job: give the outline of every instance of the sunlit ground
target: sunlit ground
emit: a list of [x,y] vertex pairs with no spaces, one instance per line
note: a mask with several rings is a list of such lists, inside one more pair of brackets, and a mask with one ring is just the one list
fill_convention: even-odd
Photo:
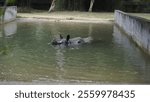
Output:
[[[41,18],[56,19],[67,19],[72,20],[76,19],[85,20],[98,20],[102,19],[109,20],[114,20],[114,13],[112,12],[83,12],[71,11],[73,12],[69,11],[60,11],[48,13],[47,11],[40,11],[42,12],[38,12],[24,13],[18,13],[17,16],[19,18],[25,17],[26,18]],[[129,14],[145,18],[150,20],[150,13],[131,13]]]
[[28,13],[18,13],[17,16],[20,17],[34,17],[49,18],[59,18],[74,19],[91,19],[96,20],[103,19],[112,20],[114,19],[114,15],[111,11],[111,13],[99,12],[101,13],[96,12],[98,13],[86,12],[81,12],[73,11],[75,12],[63,11],[63,12],[61,11],[59,12],[52,12],[50,13],[46,12],[42,12]]

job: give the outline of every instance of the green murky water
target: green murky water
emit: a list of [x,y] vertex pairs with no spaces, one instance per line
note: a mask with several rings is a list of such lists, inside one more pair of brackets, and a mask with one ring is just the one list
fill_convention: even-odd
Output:
[[[142,52],[139,48],[126,37],[118,28],[111,23],[107,24],[105,23],[99,24],[77,23],[62,23],[58,22],[36,21],[16,21],[18,22],[13,22],[2,27],[1,26],[0,39],[0,84],[11,84],[9,83],[17,84],[21,83],[30,84],[38,83],[39,84],[54,84],[75,83],[80,84],[80,83],[103,84],[150,84],[150,57]],[[54,46],[47,44],[54,38],[60,34],[64,36],[69,34],[73,37],[91,37],[94,39],[91,43],[78,46],[70,47]]]

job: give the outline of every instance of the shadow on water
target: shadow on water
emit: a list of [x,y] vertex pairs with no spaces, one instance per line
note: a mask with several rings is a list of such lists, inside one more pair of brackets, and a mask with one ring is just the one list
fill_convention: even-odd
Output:
[[122,49],[124,53],[124,59],[126,63],[130,63],[137,67],[136,69],[139,73],[141,76],[140,75],[138,79],[141,80],[147,81],[150,82],[149,80],[150,74],[150,57],[146,54],[142,52],[144,51],[141,51],[132,40],[132,39],[125,35],[125,32],[119,29],[119,27],[115,25],[114,27],[113,40],[115,44],[116,45],[122,48]]
[[[94,24],[92,23],[67,23],[57,22],[37,21],[26,22],[19,21],[8,24],[2,28],[1,27],[0,40],[0,84],[63,84],[67,83],[70,84],[74,83],[79,84],[85,83],[92,84],[150,84],[150,57],[148,57],[137,47],[129,39],[118,27],[111,23]],[[55,38],[59,36],[60,33],[64,36],[70,34],[72,38],[77,37],[82,37],[84,38],[89,37],[93,38],[92,43],[85,44],[78,46],[73,46],[69,47],[63,46],[53,46],[48,44]]]

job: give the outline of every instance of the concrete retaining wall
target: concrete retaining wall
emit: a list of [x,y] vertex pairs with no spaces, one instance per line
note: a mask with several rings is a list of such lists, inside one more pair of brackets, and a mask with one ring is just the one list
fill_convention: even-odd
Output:
[[139,47],[140,47],[146,52],[150,54],[150,21],[143,18],[138,17],[134,16],[131,15],[118,10],[116,10],[115,13],[115,23],[119,25],[128,35],[129,36],[136,42]]
[[[8,6],[5,11],[4,16],[4,22],[0,22],[2,23],[6,23],[12,21],[16,19],[17,11],[17,7],[15,6]],[[2,17],[1,18],[2,20]]]

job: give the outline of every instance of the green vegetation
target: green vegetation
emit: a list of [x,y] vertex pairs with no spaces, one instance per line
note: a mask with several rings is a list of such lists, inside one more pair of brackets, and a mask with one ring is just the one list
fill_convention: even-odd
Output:
[[13,4],[16,0],[6,0],[6,3],[9,4]]
[[3,9],[1,8],[0,8],[0,15],[1,17],[3,13]]
[[150,0],[124,0],[123,2],[122,0],[122,5],[121,10],[128,12],[150,12]]
[[[38,0],[16,0],[15,4],[19,7],[28,8],[39,9],[53,11],[89,11],[89,7],[90,8],[95,12],[102,12],[100,11],[107,12],[112,12],[116,9],[122,10],[126,12],[150,12],[150,0],[42,0],[44,1]],[[15,0],[10,0],[13,1]],[[92,2],[93,1],[95,2]]]

